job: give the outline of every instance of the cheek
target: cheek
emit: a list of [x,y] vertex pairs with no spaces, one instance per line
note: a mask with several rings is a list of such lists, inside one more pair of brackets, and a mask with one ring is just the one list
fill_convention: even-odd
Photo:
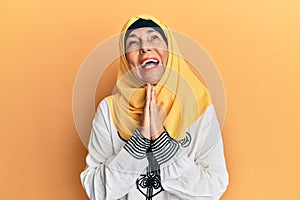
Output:
[[128,62],[130,69],[131,72],[138,80],[140,77],[138,70],[136,66],[137,66],[138,58],[138,54],[137,54],[133,52],[129,52],[131,53],[126,53],[126,58]]
[[138,55],[134,52],[129,52],[131,53],[126,53],[126,57],[129,64],[129,65],[133,66],[131,65],[135,66],[138,61]]
[[168,51],[163,51],[160,53],[163,64],[166,65],[167,64],[168,56]]

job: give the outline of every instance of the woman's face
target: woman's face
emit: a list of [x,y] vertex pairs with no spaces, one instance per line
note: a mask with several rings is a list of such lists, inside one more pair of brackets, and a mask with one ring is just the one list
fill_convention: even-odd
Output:
[[126,57],[131,68],[132,72],[137,79],[145,83],[149,83],[154,84],[158,83],[164,73],[168,58],[168,49],[166,43],[162,37],[159,32],[154,29],[149,27],[139,28],[134,30],[129,34],[127,39],[125,43],[126,53]]

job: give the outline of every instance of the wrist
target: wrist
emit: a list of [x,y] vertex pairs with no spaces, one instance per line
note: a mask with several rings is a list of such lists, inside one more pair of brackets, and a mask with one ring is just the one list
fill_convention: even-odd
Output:
[[151,140],[153,141],[157,139],[158,137],[162,135],[163,132],[164,134],[165,130],[163,126],[156,134],[152,135],[151,136]]
[[149,140],[151,140],[151,136],[148,129],[146,128],[140,127],[142,128],[138,128],[140,132],[143,137]]

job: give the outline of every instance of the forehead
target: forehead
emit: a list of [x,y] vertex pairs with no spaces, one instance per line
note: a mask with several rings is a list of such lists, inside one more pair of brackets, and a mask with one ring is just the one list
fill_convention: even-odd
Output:
[[145,36],[150,34],[154,32],[158,33],[154,28],[148,27],[142,27],[144,28],[139,28],[135,29],[132,31],[131,32],[128,36],[128,38],[133,37],[140,37],[144,35],[145,35]]

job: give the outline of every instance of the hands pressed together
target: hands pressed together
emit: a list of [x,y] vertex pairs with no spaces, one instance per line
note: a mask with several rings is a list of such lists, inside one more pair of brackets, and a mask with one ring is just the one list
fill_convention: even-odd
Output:
[[156,95],[155,86],[154,86],[149,83],[147,83],[146,100],[145,108],[144,109],[144,113],[141,120],[142,120],[141,134],[146,138],[152,140],[154,140],[160,136],[164,131],[163,123],[164,121],[163,117],[159,114],[158,107],[156,104]]

